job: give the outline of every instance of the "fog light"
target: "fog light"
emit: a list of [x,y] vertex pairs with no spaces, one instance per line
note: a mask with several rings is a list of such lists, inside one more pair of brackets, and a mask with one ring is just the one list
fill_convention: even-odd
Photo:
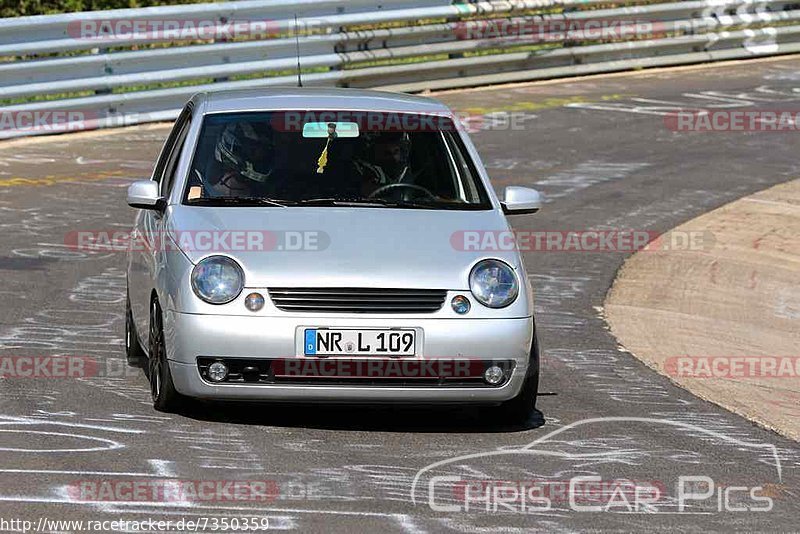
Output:
[[458,295],[453,298],[451,302],[451,306],[456,313],[461,315],[465,314],[469,312],[471,307],[470,301],[463,295]]
[[226,365],[222,362],[215,362],[208,366],[208,375],[210,380],[216,382],[221,382],[227,377],[228,373],[228,369]]
[[497,366],[492,366],[487,368],[484,374],[484,378],[487,383],[491,385],[496,385],[503,381],[504,377],[504,373],[503,369]]
[[259,293],[251,293],[246,297],[245,301],[245,305],[247,309],[253,312],[259,311],[264,307],[265,301],[264,297]]

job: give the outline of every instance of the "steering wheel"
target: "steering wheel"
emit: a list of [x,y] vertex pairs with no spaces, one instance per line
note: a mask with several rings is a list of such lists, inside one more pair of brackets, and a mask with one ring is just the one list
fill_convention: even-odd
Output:
[[[433,200],[437,198],[434,194],[424,187],[415,184],[405,183],[393,183],[380,187],[368,196],[368,199],[371,199],[383,196],[387,192],[402,188],[422,192],[428,199]],[[406,197],[404,200],[408,200]]]

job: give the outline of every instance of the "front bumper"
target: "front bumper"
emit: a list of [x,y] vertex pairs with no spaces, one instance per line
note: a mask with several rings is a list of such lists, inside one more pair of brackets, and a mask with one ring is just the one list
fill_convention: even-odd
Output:
[[[233,400],[356,402],[463,403],[495,403],[509,400],[518,394],[528,373],[534,329],[533,318],[503,319],[429,319],[395,318],[390,320],[365,317],[349,317],[326,318],[321,325],[314,318],[201,315],[166,312],[165,317],[165,335],[168,359],[176,390],[187,396],[206,399]],[[454,386],[444,387],[435,385],[407,387],[394,385],[308,384],[213,384],[203,379],[198,368],[198,357],[255,359],[294,358],[307,359],[301,354],[302,342],[298,343],[297,331],[308,327],[355,328],[416,328],[421,335],[420,350],[415,359],[452,359],[511,360],[515,363],[512,375],[503,385],[496,387]],[[533,363],[538,368],[538,360]]]

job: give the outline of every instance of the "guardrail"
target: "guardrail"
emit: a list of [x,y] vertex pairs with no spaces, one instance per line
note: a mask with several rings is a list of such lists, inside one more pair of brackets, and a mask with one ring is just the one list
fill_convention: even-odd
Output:
[[304,84],[419,91],[528,80],[800,52],[800,0],[708,0],[692,1],[536,0],[461,2],[446,0],[295,0],[292,4],[274,0],[245,1],[0,19],[0,138],[77,130],[173,119],[186,100],[198,91],[295,84],[296,46],[300,47]]

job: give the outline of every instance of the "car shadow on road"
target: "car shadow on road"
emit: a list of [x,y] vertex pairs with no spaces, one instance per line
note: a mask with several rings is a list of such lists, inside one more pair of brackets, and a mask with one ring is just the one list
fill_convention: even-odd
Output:
[[489,407],[455,407],[435,406],[373,405],[268,404],[262,403],[213,403],[193,402],[179,414],[198,421],[295,428],[308,428],[344,431],[359,431],[439,433],[492,433],[528,431],[543,426],[545,422],[544,414],[535,409],[524,423],[510,423],[503,421],[496,409]]

